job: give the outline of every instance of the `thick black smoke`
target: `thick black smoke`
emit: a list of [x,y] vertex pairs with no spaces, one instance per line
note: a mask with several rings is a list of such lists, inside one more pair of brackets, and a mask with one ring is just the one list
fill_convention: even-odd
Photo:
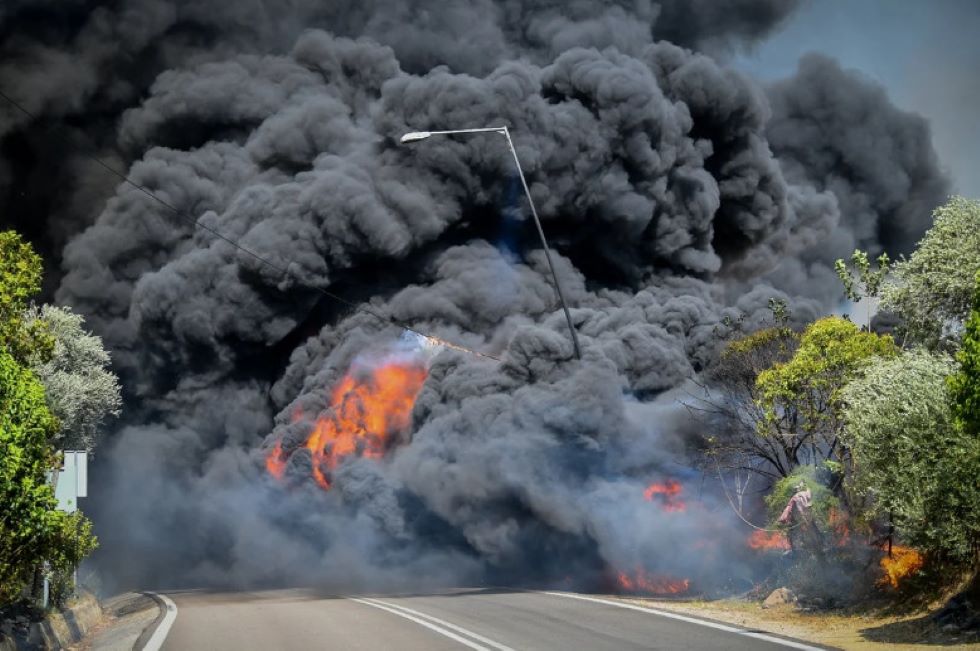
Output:
[[[287,52],[304,29],[322,28],[347,37],[367,37],[392,47],[403,70],[419,73],[441,65],[462,73],[487,74],[502,62],[525,57],[546,60],[574,46],[617,47],[627,52],[642,49],[654,33],[682,45],[704,45],[718,49],[763,36],[794,9],[799,0],[732,0],[692,3],[685,0],[590,0],[570,2],[550,0],[415,0],[406,3],[389,0],[293,1],[286,6],[273,0],[247,0],[231,3],[216,0],[6,0],[0,8],[0,87],[40,118],[34,121],[5,105],[0,107],[0,213],[28,235],[55,261],[67,240],[95,220],[110,192],[105,173],[79,152],[92,151],[124,168],[144,153],[117,136],[119,114],[140,102],[158,74],[168,70],[241,55]],[[215,136],[189,125],[188,140]],[[50,133],[55,126],[71,133]]]
[[[52,24],[53,2],[23,2],[0,9],[0,86],[40,116],[34,121],[1,111],[3,209],[44,225],[30,231],[64,270],[56,298],[82,312],[110,346],[129,395],[125,422],[103,451],[101,493],[93,500],[106,566],[117,583],[266,583],[316,580],[344,586],[491,581],[553,582],[569,575],[594,586],[612,571],[643,567],[662,574],[732,580],[732,550],[717,542],[691,553],[692,541],[726,541],[737,551],[743,531],[726,528],[727,506],[697,492],[687,453],[695,438],[670,394],[708,364],[732,318],[762,323],[770,297],[786,299],[801,322],[828,310],[839,298],[825,262],[854,248],[908,248],[945,192],[924,123],[893,108],[878,88],[822,59],[806,59],[797,77],[767,90],[709,56],[765,36],[797,3],[756,0],[672,1],[294,2],[284,14],[271,3],[121,1],[108,4],[76,1]],[[503,359],[499,362],[448,349],[434,356],[406,438],[382,460],[353,458],[337,466],[329,493],[312,484],[309,452],[300,448],[335,384],[355,361],[408,345],[429,356],[387,318]],[[398,144],[404,131],[509,125],[547,232],[584,353],[577,363],[503,138],[495,134]],[[69,156],[61,164],[41,155],[67,136],[78,146],[111,158],[166,202],[274,264],[272,268],[180,218],[135,188],[121,184],[110,197],[91,163]],[[689,510],[669,514],[641,497],[647,483],[669,478],[689,482]],[[66,193],[35,201],[16,194],[50,173],[66,182]],[[263,456],[278,442],[288,457],[282,485],[263,472]],[[361,307],[339,305],[315,291],[339,293]]]
[[824,237],[811,240],[817,245],[794,259],[786,260],[772,277],[789,292],[805,292],[807,287],[825,287],[824,300],[831,300],[834,283],[813,282],[819,278],[833,278],[833,260],[860,247],[874,257],[885,251],[893,258],[910,252],[931,222],[931,210],[949,190],[949,180],[942,174],[932,146],[929,126],[922,117],[895,109],[881,87],[855,72],[843,71],[836,62],[824,56],[812,54],[801,59],[797,76],[774,85],[769,93],[774,115],[767,128],[768,139],[788,179],[802,186],[830,192],[838,204],[840,218],[836,224],[815,226]]

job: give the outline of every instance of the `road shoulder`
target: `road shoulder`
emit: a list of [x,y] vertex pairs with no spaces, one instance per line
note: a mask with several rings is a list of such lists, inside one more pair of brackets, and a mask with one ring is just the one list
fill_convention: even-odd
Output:
[[[920,642],[885,639],[878,640],[875,632],[893,627],[914,624],[918,616],[881,616],[802,612],[790,607],[764,609],[756,602],[732,599],[712,601],[683,601],[617,597],[609,597],[624,602],[713,620],[789,638],[800,639],[849,651],[877,651],[881,650],[920,651],[934,650],[938,643],[922,630]],[[978,651],[979,644],[946,639],[941,643],[944,651]]]

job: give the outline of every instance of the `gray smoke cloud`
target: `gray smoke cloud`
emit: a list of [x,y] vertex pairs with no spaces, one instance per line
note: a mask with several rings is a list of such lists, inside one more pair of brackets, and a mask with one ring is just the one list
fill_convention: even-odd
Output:
[[[117,136],[119,114],[140,102],[159,73],[209,61],[221,61],[244,54],[287,53],[303,30],[320,27],[338,35],[369,38],[392,47],[403,70],[420,73],[444,65],[456,72],[484,75],[504,61],[527,57],[543,62],[572,47],[614,47],[631,52],[643,48],[655,33],[685,46],[707,45],[723,50],[767,34],[800,3],[796,0],[734,0],[692,3],[681,0],[591,0],[568,2],[549,0],[415,0],[408,2],[346,0],[328,3],[300,0],[284,6],[271,0],[249,0],[231,3],[214,0],[70,0],[11,0],[0,9],[0,87],[40,118],[34,122],[4,104],[0,108],[0,161],[16,160],[14,167],[0,166],[0,212],[41,247],[49,259],[57,259],[66,241],[95,221],[109,195],[103,170],[78,152],[91,150],[124,168],[143,156],[144,150],[126,148],[126,139]],[[186,124],[173,137],[209,140],[215,135]],[[56,184],[60,192],[19,192],[26,186],[37,190]]]
[[860,247],[874,257],[885,251],[893,258],[909,252],[931,223],[931,212],[939,197],[945,197],[951,188],[948,178],[941,171],[933,148],[929,125],[922,117],[896,109],[880,86],[856,72],[843,70],[836,62],[822,55],[811,54],[801,59],[796,76],[773,85],[769,92],[774,115],[767,129],[768,140],[787,178],[796,184],[831,193],[838,206],[839,219],[832,225],[819,225],[812,219],[810,229],[815,227],[824,234],[817,246],[784,263],[771,277],[792,292],[823,288],[823,300],[830,300],[836,288],[832,261]]
[[[175,208],[274,264],[273,268],[175,215],[136,188],[121,184],[108,196],[89,163],[70,157],[57,172],[78,180],[41,220],[63,271],[56,297],[85,315],[110,348],[128,394],[125,420],[100,454],[101,478],[91,505],[102,538],[101,562],[112,584],[248,585],[317,582],[346,589],[485,581],[596,586],[635,568],[692,579],[705,591],[747,579],[748,558],[727,506],[711,490],[699,496],[689,454],[700,436],[676,401],[677,391],[709,363],[734,320],[762,325],[770,297],[787,301],[798,323],[825,313],[840,298],[826,262],[854,248],[908,248],[946,191],[923,122],[892,107],[880,89],[820,58],[805,59],[797,76],[768,90],[711,57],[766,36],[798,3],[758,0],[719,2],[541,1],[293,3],[285,15],[261,0],[241,3],[121,1],[103,7],[78,0],[54,33],[34,25],[54,4],[23,1],[0,12],[0,85],[41,116],[35,123],[0,112],[7,192],[41,170],[16,172],[17,159],[53,143],[52,121],[67,118],[69,130]],[[331,391],[350,368],[393,353],[425,356],[431,366],[405,433],[381,459],[352,456],[331,470],[331,491],[316,486],[305,440],[329,407]],[[404,131],[509,125],[580,335],[584,360],[577,363],[504,141],[497,135],[431,139],[410,148],[397,143]],[[648,483],[682,481],[689,508],[673,513],[642,497]],[[450,349],[434,352],[405,336],[392,320],[502,359],[497,361]],[[262,463],[277,444],[286,463],[281,483],[267,474]],[[342,294],[353,306],[334,303],[316,289]]]

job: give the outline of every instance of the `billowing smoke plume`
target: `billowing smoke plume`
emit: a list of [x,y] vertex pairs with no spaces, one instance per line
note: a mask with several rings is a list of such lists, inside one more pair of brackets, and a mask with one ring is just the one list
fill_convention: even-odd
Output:
[[833,279],[833,260],[858,248],[876,256],[886,250],[894,259],[897,254],[908,253],[931,223],[931,212],[937,200],[948,192],[948,180],[941,173],[932,147],[929,126],[923,118],[897,110],[889,101],[883,89],[857,73],[844,71],[832,60],[819,55],[809,55],[801,60],[797,76],[774,85],[770,92],[774,115],[767,129],[770,145],[779,158],[786,177],[795,183],[831,193],[838,204],[840,217],[836,224],[812,224],[808,226],[824,236],[811,240],[817,245],[794,259],[786,260],[772,277],[790,292],[823,291],[822,299],[832,301],[835,281],[820,283],[819,278]]
[[[0,111],[6,213],[28,201],[15,196],[51,174],[67,183],[65,194],[32,205],[47,231],[33,230],[64,271],[56,297],[85,314],[110,347],[130,396],[125,421],[103,449],[101,493],[93,500],[107,566],[120,583],[159,581],[248,584],[314,580],[349,586],[473,580],[601,583],[606,573],[640,566],[667,576],[731,577],[732,552],[718,549],[729,508],[708,494],[681,514],[642,499],[649,483],[675,478],[697,493],[688,452],[696,439],[670,392],[705,368],[728,329],[726,316],[762,324],[770,297],[787,300],[797,321],[816,317],[839,299],[825,263],[858,245],[876,251],[909,248],[946,190],[923,122],[892,107],[878,88],[822,59],[804,59],[798,76],[767,90],[708,56],[764,36],[798,4],[773,0],[667,1],[294,2],[284,16],[270,3],[121,1],[102,6],[77,1],[53,27],[46,19],[64,3],[22,2],[0,8],[0,86],[40,116],[36,121]],[[503,359],[499,362],[448,348],[434,356],[407,429],[381,458],[348,457],[331,469],[329,492],[317,487],[306,441],[329,410],[331,393],[352,366],[406,343],[395,322]],[[584,353],[577,363],[504,141],[498,134],[432,139],[408,148],[397,143],[404,131],[509,125],[548,235]],[[269,267],[126,184],[108,198],[92,164],[69,156],[58,166],[38,157],[56,143],[100,152],[174,207],[274,264]],[[283,470],[277,481],[262,463],[274,449]],[[325,298],[317,288],[343,295],[355,308]]]

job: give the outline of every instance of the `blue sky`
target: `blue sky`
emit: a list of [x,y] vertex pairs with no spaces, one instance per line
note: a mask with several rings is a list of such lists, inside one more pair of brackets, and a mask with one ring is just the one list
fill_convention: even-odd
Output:
[[792,75],[801,55],[813,51],[829,54],[839,60],[845,68],[856,69],[885,86],[896,106],[924,115],[931,123],[934,143],[942,163],[952,177],[956,193],[980,199],[980,0],[809,0],[777,33],[751,51],[739,55],[732,64],[766,82]]

